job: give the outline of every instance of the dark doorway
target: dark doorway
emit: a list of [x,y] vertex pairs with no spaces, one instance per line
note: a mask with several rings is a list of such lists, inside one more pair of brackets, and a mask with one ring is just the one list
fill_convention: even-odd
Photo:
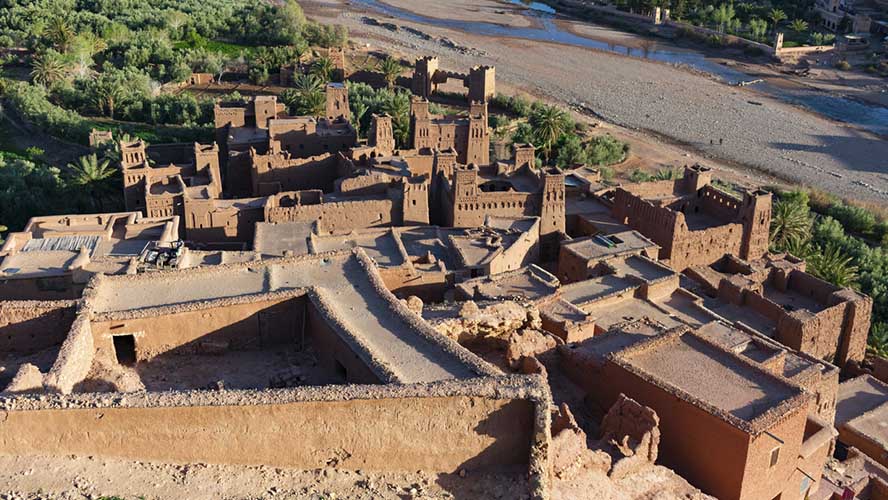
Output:
[[118,363],[124,365],[133,365],[136,361],[135,340],[133,335],[116,335],[112,337],[116,358]]

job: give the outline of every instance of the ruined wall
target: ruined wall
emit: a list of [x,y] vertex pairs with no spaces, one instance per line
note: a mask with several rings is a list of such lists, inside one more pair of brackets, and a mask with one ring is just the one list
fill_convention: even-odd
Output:
[[71,301],[38,302],[34,301],[5,301],[0,303],[0,353],[11,352],[30,353],[63,343],[75,318],[75,303]]
[[115,360],[113,335],[133,335],[135,340],[136,360],[143,361],[167,352],[197,353],[209,350],[256,349],[288,341],[296,341],[300,339],[305,298],[278,298],[250,302],[224,301],[210,307],[194,305],[177,308],[167,308],[144,317],[127,319],[96,321],[92,322],[92,332],[97,355],[111,362]]
[[740,251],[743,235],[743,228],[741,224],[734,223],[693,231],[688,229],[681,215],[679,229],[675,234],[670,254],[668,258],[670,266],[678,271],[694,265],[709,265],[715,263],[727,254],[736,254]]
[[[531,401],[459,396],[455,397],[418,397],[320,401],[296,401],[250,405],[242,403],[184,406],[138,407],[107,407],[88,409],[55,409],[0,412],[0,452],[7,454],[75,455],[185,463],[209,463],[263,465],[301,469],[319,469],[335,464],[338,468],[354,470],[452,472],[465,468],[469,471],[498,469],[507,466],[528,467],[534,428],[534,405]],[[379,452],[384,442],[385,452]]]
[[319,230],[330,232],[391,225],[395,223],[400,223],[402,217],[400,204],[388,199],[361,199],[352,201],[342,201],[290,207],[267,207],[266,212],[266,222],[310,222],[319,221]]
[[718,219],[727,222],[735,221],[739,216],[741,201],[707,184],[699,191],[697,203],[701,211]]
[[[282,155],[272,153],[265,155],[252,155],[252,163],[251,176],[254,196],[270,195],[282,191],[289,191],[313,189],[320,189],[328,192],[333,190],[334,182],[338,176],[336,157],[328,153],[301,159],[295,158],[289,159]],[[263,190],[263,186],[277,185],[277,189],[272,192],[267,187]]]
[[523,266],[528,265],[537,261],[539,257],[539,228],[540,222],[536,221],[530,229],[522,234],[522,236],[506,249],[489,264],[489,274],[496,274],[517,269]]
[[95,353],[95,349],[89,320],[84,314],[75,319],[52,368],[44,379],[44,383],[47,389],[65,394],[71,393],[75,385],[82,381],[87,375],[92,366]]

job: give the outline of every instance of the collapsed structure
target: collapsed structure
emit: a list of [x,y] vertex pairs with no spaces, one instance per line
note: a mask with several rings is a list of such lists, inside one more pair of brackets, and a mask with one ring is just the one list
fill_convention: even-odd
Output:
[[[515,483],[515,497],[547,498],[554,485],[571,492],[587,473],[622,479],[656,462],[669,466],[705,493],[728,499],[805,498],[815,494],[837,438],[867,452],[874,449],[854,411],[836,411],[840,370],[864,358],[872,300],[814,278],[798,258],[768,253],[771,194],[756,189],[733,194],[714,185],[710,168],[694,165],[678,180],[608,186],[591,167],[564,172],[537,167],[533,145],[517,144],[509,161],[491,161],[487,101],[494,93],[494,68],[476,67],[467,75],[440,71],[433,57],[416,61],[409,142],[398,148],[389,115],[373,115],[366,143],[351,126],[347,86],[330,83],[323,117],[290,116],[273,95],[216,105],[216,143],[147,146],[140,140],[120,144],[126,213],[34,218],[21,233],[12,233],[0,252],[0,452],[107,456],[165,461],[258,464],[308,469],[330,465],[354,469],[507,474]],[[432,116],[428,108],[437,86],[453,77],[468,86],[467,115]],[[247,429],[249,441],[216,437]],[[97,131],[94,143],[111,139]]]

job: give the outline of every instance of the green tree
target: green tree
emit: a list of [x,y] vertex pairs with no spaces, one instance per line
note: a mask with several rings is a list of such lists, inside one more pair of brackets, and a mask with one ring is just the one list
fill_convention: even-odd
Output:
[[317,78],[324,83],[333,81],[335,70],[332,60],[326,57],[319,57],[313,61],[309,73]]
[[50,49],[33,59],[31,75],[34,83],[48,87],[67,78],[69,70],[69,65],[67,60],[62,54]]
[[388,87],[391,89],[403,70],[403,68],[398,60],[392,57],[386,57],[379,62],[378,67],[379,72],[382,73],[384,79]]
[[749,20],[748,26],[753,38],[756,40],[762,40],[767,32],[768,28],[768,24],[765,20],[758,18],[753,18]]
[[72,185],[80,187],[86,190],[96,210],[100,213],[104,213],[104,200],[116,189],[115,178],[118,170],[110,164],[108,159],[99,160],[96,154],[90,154],[79,158],[76,162],[68,164]]
[[782,21],[787,19],[787,14],[782,10],[777,8],[769,10],[768,17],[771,20],[775,33],[779,23]]
[[888,358],[888,324],[884,323],[873,323],[868,339],[867,351],[876,356],[884,358]]
[[790,23],[789,28],[796,32],[801,33],[807,31],[809,26],[807,22],[801,19],[795,19]]
[[44,35],[51,43],[55,47],[62,53],[66,52],[68,48],[75,38],[75,32],[62,17],[54,17],[49,22],[44,30]]
[[629,145],[618,140],[609,135],[597,136],[591,139],[587,146],[587,154],[588,162],[595,165],[602,166],[612,165],[623,161],[628,153],[629,149]]
[[778,200],[773,206],[770,231],[772,245],[779,250],[783,250],[786,244],[792,240],[805,241],[809,239],[812,222],[807,204],[796,200]]
[[725,30],[725,26],[730,24],[735,17],[735,12],[733,4],[722,4],[713,11],[713,19],[718,25],[718,30],[723,33]]
[[303,74],[296,77],[293,82],[293,87],[284,91],[281,95],[281,100],[288,106],[290,114],[301,116],[306,115],[313,116],[317,116],[324,112],[325,100],[324,86],[319,79],[313,75],[307,74]]
[[841,287],[847,287],[855,285],[857,279],[858,267],[852,264],[853,257],[845,255],[842,248],[838,245],[831,242],[818,252],[810,256],[808,260],[808,271],[826,281]]
[[563,134],[556,145],[556,165],[560,168],[568,168],[577,165],[584,165],[587,161],[587,157],[584,145],[578,136],[571,134]]
[[562,109],[554,106],[542,105],[537,108],[530,116],[529,122],[533,129],[534,143],[540,149],[543,154],[545,163],[548,163],[554,146],[556,142],[572,125],[569,115]]

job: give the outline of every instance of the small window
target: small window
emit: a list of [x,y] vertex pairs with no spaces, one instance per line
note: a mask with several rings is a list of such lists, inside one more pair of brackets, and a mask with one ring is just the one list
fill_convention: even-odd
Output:
[[778,463],[780,447],[779,447],[772,449],[770,456],[770,463],[769,467],[774,467]]

